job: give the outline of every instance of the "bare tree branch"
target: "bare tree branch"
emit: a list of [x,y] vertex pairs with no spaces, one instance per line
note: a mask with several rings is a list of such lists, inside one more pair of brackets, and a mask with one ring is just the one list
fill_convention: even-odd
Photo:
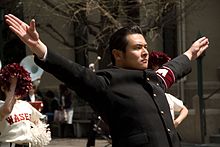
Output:
[[[77,35],[78,39],[80,39],[83,44],[74,45],[68,42],[67,36],[65,36],[51,23],[45,25],[41,24],[40,27],[43,31],[47,33],[53,38],[57,41],[64,45],[77,51],[82,50],[87,50],[97,52],[97,46],[101,46],[101,50],[106,48],[109,36],[113,31],[129,23],[136,23],[140,25],[145,32],[149,32],[149,37],[153,40],[160,35],[164,27],[171,22],[175,22],[180,21],[179,16],[183,14],[177,14],[175,9],[181,5],[181,0],[131,0],[127,1],[117,0],[62,0],[58,1],[54,0],[41,0],[45,6],[41,6],[42,8],[46,8],[48,12],[52,14],[57,17],[61,17],[65,19],[71,25],[73,30],[74,36]],[[183,9],[186,16],[191,11],[196,8],[196,3],[200,0],[187,0]],[[135,10],[139,10],[140,14],[136,14]],[[93,37],[89,38],[90,40],[88,41],[88,35]],[[35,15],[39,17],[40,14],[36,13]],[[105,50],[100,52],[105,53]]]

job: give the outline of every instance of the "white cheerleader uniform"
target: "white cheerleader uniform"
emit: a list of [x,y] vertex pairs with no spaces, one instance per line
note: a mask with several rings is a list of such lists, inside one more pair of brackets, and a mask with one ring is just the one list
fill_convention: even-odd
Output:
[[[40,131],[36,131],[37,126],[36,128],[35,122],[37,122],[42,125],[41,121],[39,121],[42,116],[43,118],[43,115],[26,101],[18,100],[17,100],[15,104],[11,113],[3,118],[0,118],[0,142],[13,143],[19,144],[30,143],[34,144],[33,143],[37,146],[37,141],[39,138],[39,134],[37,137],[32,133],[42,132]],[[46,131],[47,126],[43,126],[45,133],[49,136],[46,137],[49,137],[46,144],[48,144],[51,139],[50,137],[50,133],[48,130],[47,134]],[[0,107],[2,107],[4,103],[5,102],[0,100]],[[41,135],[40,137],[42,137],[42,133]]]

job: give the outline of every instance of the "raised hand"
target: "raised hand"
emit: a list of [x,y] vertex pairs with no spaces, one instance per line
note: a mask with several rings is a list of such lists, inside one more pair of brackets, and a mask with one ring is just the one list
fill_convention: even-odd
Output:
[[208,47],[209,46],[209,42],[208,38],[204,37],[201,38],[195,41],[192,45],[184,54],[188,56],[190,60],[194,60],[200,56]]
[[17,78],[16,77],[12,77],[10,80],[10,84],[11,84],[9,88],[9,89],[4,91],[6,96],[6,100],[7,99],[15,98],[15,93],[17,82]]
[[42,58],[44,55],[47,49],[47,48],[41,41],[39,37],[39,35],[37,31],[36,32],[35,20],[33,19],[31,20],[30,25],[29,25],[22,21],[18,18],[15,16],[11,14],[7,14],[9,15],[5,15],[5,22],[8,24],[10,29],[31,49],[31,51],[34,53],[39,57]]
[[9,88],[10,89],[7,89],[3,87],[1,87],[3,91],[5,94],[5,102],[3,106],[1,107],[0,108],[0,119],[2,116],[2,118],[9,114],[9,112],[10,114],[12,110],[17,98],[15,95],[15,92],[17,83],[17,79],[16,77],[12,77],[10,80],[10,84],[11,84]]

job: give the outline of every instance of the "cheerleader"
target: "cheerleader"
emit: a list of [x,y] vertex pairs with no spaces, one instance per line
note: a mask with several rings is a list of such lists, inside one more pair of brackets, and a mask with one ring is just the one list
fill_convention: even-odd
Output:
[[36,147],[41,147],[49,144],[51,139],[51,135],[47,124],[41,121],[41,118],[45,115],[43,115],[30,104],[27,102],[21,100],[29,91],[32,87],[32,83],[31,80],[30,75],[23,67],[16,63],[12,63],[7,65],[0,70],[0,84],[1,88],[0,93],[1,91],[0,104],[0,147],[31,147],[29,146]]

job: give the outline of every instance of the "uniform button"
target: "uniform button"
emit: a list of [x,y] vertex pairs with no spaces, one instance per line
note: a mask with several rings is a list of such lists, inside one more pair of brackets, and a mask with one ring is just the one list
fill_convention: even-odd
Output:
[[158,86],[159,86],[159,83],[155,84]]
[[163,113],[164,115],[164,111],[160,111],[162,115]]
[[171,131],[168,127],[167,131],[170,133]]
[[152,95],[155,97],[158,95],[154,94]]
[[147,82],[148,81],[151,79],[147,78]]

